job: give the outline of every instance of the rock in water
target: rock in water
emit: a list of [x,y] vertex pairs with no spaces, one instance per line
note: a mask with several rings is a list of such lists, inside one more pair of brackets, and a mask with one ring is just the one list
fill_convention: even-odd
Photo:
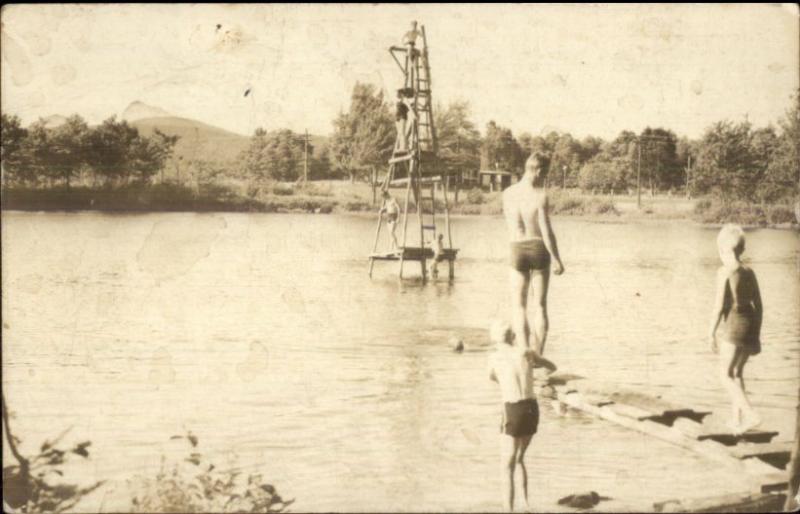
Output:
[[587,509],[595,506],[600,502],[600,497],[598,493],[594,491],[588,491],[590,492],[578,493],[569,495],[558,500],[558,504],[578,509]]
[[454,352],[460,353],[464,351],[464,346],[463,342],[460,338],[454,337],[449,340]]

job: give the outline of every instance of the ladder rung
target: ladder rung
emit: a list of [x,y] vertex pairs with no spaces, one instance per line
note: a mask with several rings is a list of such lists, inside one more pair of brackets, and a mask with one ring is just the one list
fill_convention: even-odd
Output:
[[389,159],[389,163],[392,164],[411,160],[413,158],[413,154],[410,154],[406,155],[397,157],[393,157]]
[[422,228],[425,230],[435,230],[435,225],[422,225]]

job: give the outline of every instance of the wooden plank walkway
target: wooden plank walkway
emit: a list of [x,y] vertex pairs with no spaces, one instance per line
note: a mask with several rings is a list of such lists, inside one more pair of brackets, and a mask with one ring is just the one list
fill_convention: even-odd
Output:
[[709,512],[777,512],[782,510],[785,499],[785,494],[757,493],[745,493],[741,494],[733,494],[686,500],[671,500],[654,503],[655,512],[663,513],[670,512],[696,512],[700,513]]
[[[549,377],[546,385],[554,391],[556,401],[613,423],[669,442],[752,477],[754,488],[738,498],[707,499],[706,508],[728,511],[738,505],[747,505],[751,509],[776,502],[775,493],[786,492],[787,485],[787,468],[792,442],[771,442],[779,433],[775,431],[751,430],[739,435],[733,434],[712,412],[685,405],[680,405],[662,398],[619,389],[616,385],[597,382],[575,375],[557,373]],[[693,511],[702,512],[704,507],[699,503],[672,501],[653,504],[657,512]],[[679,510],[658,510],[675,508]]]

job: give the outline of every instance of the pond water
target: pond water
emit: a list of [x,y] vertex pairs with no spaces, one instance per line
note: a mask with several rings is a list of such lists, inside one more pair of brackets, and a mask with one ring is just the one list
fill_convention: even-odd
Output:
[[[91,465],[82,469],[91,478],[111,480],[98,503],[83,503],[82,510],[123,510],[128,497],[122,484],[133,474],[153,475],[163,454],[186,451],[169,442],[169,436],[190,430],[200,437],[200,449],[213,458],[261,473],[300,511],[482,511],[500,509],[499,393],[486,374],[487,326],[492,318],[508,317],[507,236],[500,217],[464,217],[453,220],[454,246],[461,248],[454,282],[397,281],[397,264],[378,263],[370,280],[366,260],[375,228],[371,217],[341,215],[2,213],[3,387],[14,414],[14,429],[30,452],[68,426],[75,437],[93,441]],[[564,370],[723,412],[727,401],[715,378],[716,362],[706,340],[717,260],[714,229],[674,222],[622,224],[556,219],[554,223],[567,272],[550,280],[551,333],[546,352]],[[713,491],[698,479],[723,473],[718,467],[676,447],[574,412],[560,418],[548,405],[528,456],[533,508],[554,511],[558,497],[591,489],[611,498],[599,510],[640,510],[659,500],[735,492],[748,486],[746,477],[725,477]],[[779,439],[792,439],[800,369],[800,245],[795,231],[757,230],[748,232],[745,259],[757,272],[765,306],[762,353],[747,365],[747,386],[767,428],[780,430]],[[450,338],[463,338],[467,348],[461,355],[450,351]],[[407,273],[418,276],[420,266],[411,262]]]

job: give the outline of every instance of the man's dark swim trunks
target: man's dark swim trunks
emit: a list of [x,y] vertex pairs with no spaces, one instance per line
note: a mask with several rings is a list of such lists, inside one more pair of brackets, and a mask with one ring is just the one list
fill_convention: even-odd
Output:
[[514,437],[526,436],[535,434],[538,428],[539,414],[538,402],[532,398],[517,402],[504,404],[504,412],[503,422],[501,426],[501,432]]
[[521,272],[527,272],[531,270],[543,270],[549,268],[550,262],[550,255],[542,239],[533,239],[524,241],[516,241],[511,243],[511,266],[515,269]]

